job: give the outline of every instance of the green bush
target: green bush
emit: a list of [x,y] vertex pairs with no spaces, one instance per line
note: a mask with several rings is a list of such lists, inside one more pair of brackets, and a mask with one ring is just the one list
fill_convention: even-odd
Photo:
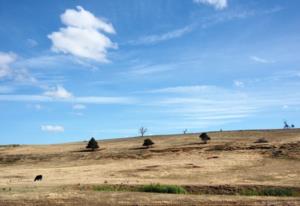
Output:
[[165,185],[155,184],[151,184],[149,185],[145,185],[140,188],[140,191],[143,192],[163,193],[181,194],[187,194],[187,191],[182,187],[174,185]]

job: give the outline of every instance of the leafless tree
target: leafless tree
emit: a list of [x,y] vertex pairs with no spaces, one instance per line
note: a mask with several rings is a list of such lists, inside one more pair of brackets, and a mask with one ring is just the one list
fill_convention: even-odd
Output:
[[183,134],[186,134],[187,133],[187,129],[184,129],[183,132]]
[[288,121],[284,121],[284,129],[289,129],[290,127],[287,122]]
[[139,133],[141,134],[142,138],[147,131],[147,128],[146,128],[142,126],[139,130]]

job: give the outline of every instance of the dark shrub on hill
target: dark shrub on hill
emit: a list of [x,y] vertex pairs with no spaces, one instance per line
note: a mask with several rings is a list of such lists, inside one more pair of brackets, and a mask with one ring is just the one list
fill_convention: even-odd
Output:
[[143,146],[148,148],[154,144],[154,142],[150,139],[148,138],[144,140]]
[[202,143],[207,144],[207,141],[212,139],[206,134],[208,133],[201,133],[199,136],[199,138],[204,142]]
[[268,141],[264,138],[260,138],[253,143],[268,143]]
[[88,143],[86,147],[88,149],[92,149],[93,151],[99,148],[97,141],[92,137]]

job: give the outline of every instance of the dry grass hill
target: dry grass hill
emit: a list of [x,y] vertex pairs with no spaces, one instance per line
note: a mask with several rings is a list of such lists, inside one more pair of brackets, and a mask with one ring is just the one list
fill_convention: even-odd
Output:
[[[154,146],[147,149],[142,147],[144,138],[139,137],[98,141],[100,149],[92,152],[84,150],[87,142],[51,145],[20,145],[0,146],[0,205],[143,205],[300,205],[300,129],[288,129],[284,130],[261,130],[212,132],[206,133],[213,139],[207,144],[202,144],[198,134],[151,136]],[[141,188],[158,184],[168,186],[175,185],[183,189],[188,194],[167,194],[143,192]],[[44,176],[42,181],[34,182],[35,176],[40,174]],[[260,137],[268,141],[264,143],[255,143]]]

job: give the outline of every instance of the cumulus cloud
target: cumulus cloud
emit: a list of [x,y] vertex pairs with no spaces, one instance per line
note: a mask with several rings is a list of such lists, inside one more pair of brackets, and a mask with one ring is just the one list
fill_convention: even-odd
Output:
[[72,93],[71,93],[68,91],[63,87],[58,85],[59,86],[57,86],[53,88],[49,91],[47,91],[43,94],[46,96],[51,97],[57,99],[67,99],[72,97]]
[[64,127],[59,125],[41,125],[41,130],[45,132],[56,132],[54,133],[59,132],[64,132]]
[[75,7],[78,10],[71,9],[67,9],[61,16],[61,22],[67,26],[59,29],[59,31],[51,33],[48,37],[52,40],[52,50],[55,52],[60,52],[73,55],[77,57],[89,59],[94,60],[100,62],[108,62],[107,55],[107,49],[112,48],[117,48],[117,44],[113,43],[103,32],[111,34],[116,34],[115,30],[112,24],[103,19],[97,17],[93,14],[80,6]]
[[16,61],[16,59],[17,55],[13,53],[8,53],[0,52],[0,79],[3,78],[10,76],[12,74],[12,70],[10,66],[12,63]]
[[213,6],[214,7],[216,8],[214,9],[221,10],[227,7],[228,5],[228,4],[227,0],[194,0],[195,3],[200,3]]

